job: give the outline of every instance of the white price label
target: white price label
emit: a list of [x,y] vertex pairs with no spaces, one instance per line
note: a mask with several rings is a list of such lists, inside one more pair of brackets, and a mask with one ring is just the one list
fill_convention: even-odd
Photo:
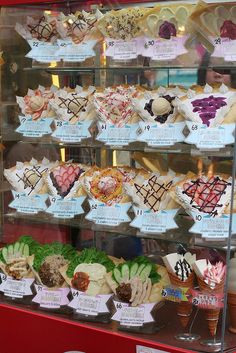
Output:
[[4,293],[4,295],[8,297],[19,298],[23,298],[23,297],[28,295],[32,295],[32,293],[31,286],[34,280],[30,278],[26,279],[16,280],[9,276],[3,275],[5,274],[0,274],[1,279],[0,290],[0,291]]
[[98,125],[99,133],[96,139],[106,144],[106,145],[117,146],[125,146],[132,142],[134,142],[137,138],[137,134],[138,124],[126,124],[126,125],[122,127],[118,127],[112,124],[105,124],[99,121]]
[[166,353],[166,351],[161,350],[147,347],[138,345],[137,347],[136,345],[136,353]]
[[142,307],[126,307],[122,309],[120,323],[123,326],[142,326],[144,323],[144,308]]

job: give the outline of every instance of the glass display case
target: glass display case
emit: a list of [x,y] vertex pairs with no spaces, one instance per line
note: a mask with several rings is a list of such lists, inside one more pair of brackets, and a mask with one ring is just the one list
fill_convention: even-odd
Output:
[[[24,346],[24,353],[35,351],[59,353],[73,351],[86,353],[229,352],[236,352],[236,213],[235,206],[236,38],[236,3],[230,2],[148,1],[70,1],[1,3],[0,27],[1,111],[1,187],[0,312],[3,318],[0,325],[4,341],[1,353],[9,353]],[[43,339],[53,332],[50,344]],[[12,340],[12,332],[17,332],[18,340]],[[40,338],[35,336],[40,329]]]

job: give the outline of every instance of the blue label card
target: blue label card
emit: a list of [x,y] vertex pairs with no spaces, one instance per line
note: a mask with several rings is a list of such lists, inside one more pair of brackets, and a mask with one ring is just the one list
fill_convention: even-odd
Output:
[[112,124],[107,124],[100,122],[99,121],[98,126],[99,133],[96,139],[106,144],[106,145],[117,146],[126,146],[130,143],[136,141],[137,137],[137,134],[138,124],[127,124],[122,127],[118,127]]
[[92,122],[88,121],[78,122],[74,124],[70,124],[69,122],[64,122],[57,120],[55,120],[56,129],[51,136],[60,141],[68,143],[74,143],[81,142],[81,140],[87,138],[91,137],[91,135],[89,131],[89,128]]
[[[230,218],[228,214],[225,214],[219,217],[211,217],[211,216],[194,213],[192,213],[192,215],[195,221],[195,223],[191,228],[189,231],[193,233],[197,233],[201,234],[203,238],[214,239],[223,239],[228,238],[229,234],[229,226]],[[232,234],[236,234],[236,215],[234,212],[232,222]]]
[[46,194],[39,195],[39,194],[29,196],[24,193],[20,193],[15,191],[12,191],[12,192],[14,199],[8,206],[17,210],[17,212],[29,214],[36,214],[40,211],[42,211],[46,210],[47,206],[46,205],[46,200],[48,199],[48,195]]
[[83,203],[86,197],[85,196],[81,196],[77,198],[72,198],[64,199],[52,196],[49,196],[49,198],[51,205],[47,208],[46,212],[51,214],[56,218],[72,218],[76,215],[78,215],[84,213],[84,211],[82,207],[82,203]]
[[197,148],[204,150],[215,149],[223,148],[226,145],[234,143],[234,138],[233,133],[235,128],[235,124],[226,124],[216,127],[210,128],[203,124],[196,123],[190,122],[186,122],[190,133],[185,140],[186,143],[191,144],[195,144]]
[[122,204],[122,203],[109,206],[101,202],[94,200],[90,199],[89,201],[90,207],[90,212],[87,214],[85,218],[91,221],[92,221],[98,225],[117,226],[118,226],[122,223],[131,221],[127,213],[130,207],[131,207],[131,203],[126,203]]
[[31,48],[31,52],[27,53],[26,57],[33,59],[39,62],[47,63],[51,63],[52,61],[56,61],[56,62],[60,61],[60,56],[59,58],[57,53],[59,48],[59,47],[57,43],[52,44],[52,43],[37,41],[39,40],[28,40],[28,44],[29,44]]
[[82,42],[78,44],[75,44],[71,39],[61,40],[58,39],[57,43],[58,45],[59,50],[57,52],[58,57],[59,57],[64,60],[62,61],[77,62],[82,62],[89,58],[93,57],[96,55],[94,50],[93,49],[97,41],[95,40],[86,40],[86,42]]
[[134,212],[135,212],[135,216],[134,220],[130,223],[130,226],[134,227],[139,228],[140,232],[152,234],[150,233],[163,233],[170,229],[178,228],[177,224],[175,223],[174,218],[178,210],[179,209],[163,210],[155,213],[150,210],[147,210],[133,206]]
[[182,122],[170,124],[162,124],[154,123],[140,122],[139,124],[140,130],[140,134],[137,138],[138,141],[146,142],[149,146],[154,147],[167,146],[171,146],[178,142],[182,142],[185,138],[183,134],[183,130],[185,126],[185,122]]
[[34,120],[30,118],[19,116],[20,124],[20,125],[16,130],[16,132],[23,134],[23,136],[28,137],[34,137],[36,138],[44,136],[42,135],[50,134],[52,131],[51,126],[53,119],[51,118],[43,118],[38,120]]

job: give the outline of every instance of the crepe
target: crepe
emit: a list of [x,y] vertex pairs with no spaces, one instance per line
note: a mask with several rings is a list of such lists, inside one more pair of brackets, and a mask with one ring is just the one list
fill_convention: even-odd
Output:
[[180,99],[177,103],[178,108],[180,112],[187,120],[206,125],[208,127],[216,127],[222,124],[231,123],[235,123],[236,119],[235,113],[236,105],[236,90],[228,87],[223,84],[221,86],[217,86],[217,85],[213,87],[207,84],[203,87],[199,86],[194,86],[187,91],[187,96]]
[[126,41],[128,41],[136,37],[140,34],[140,30],[139,21],[144,15],[147,10],[143,8],[134,7],[136,8],[127,8],[120,10],[112,10],[106,13],[98,22],[97,26],[100,31],[104,37],[110,38],[118,40],[120,39]]
[[161,124],[165,124],[172,123],[176,121],[180,121],[184,119],[178,114],[178,112],[175,101],[175,97],[181,97],[185,95],[185,91],[177,87],[169,88],[159,87],[159,90],[150,91],[146,91],[138,96],[137,98],[132,99],[132,104],[134,109],[139,115],[141,119],[147,122],[156,122]]
[[54,196],[58,196],[63,198],[67,198],[76,197],[84,195],[81,182],[81,176],[89,168],[83,165],[76,163],[71,163],[61,163],[55,167],[48,170],[45,176],[45,180],[47,184],[50,194]]
[[97,91],[94,95],[94,105],[99,118],[102,122],[107,123],[113,124],[118,127],[122,127],[127,123],[134,123],[138,120],[133,108],[131,104],[132,99],[138,96],[138,89],[134,86],[127,86],[123,85],[125,86],[109,87],[101,91]]
[[39,193],[44,193],[44,189],[45,183],[44,176],[47,171],[51,168],[55,167],[59,162],[51,162],[45,158],[41,161],[38,161],[32,158],[30,162],[17,162],[15,166],[9,169],[4,169],[4,176],[12,186],[15,191],[19,192],[23,192],[27,195],[33,195]]
[[93,107],[92,100],[92,95],[96,88],[91,86],[87,88],[83,88],[79,86],[76,86],[75,90],[71,90],[66,88],[62,89],[55,93],[54,99],[50,100],[50,106],[55,112],[59,120],[68,122],[72,124],[86,120],[93,120],[95,117],[95,111]]
[[198,213],[212,217],[216,217],[220,216],[226,212],[226,209],[229,204],[231,196],[232,178],[228,176],[223,174],[219,174],[210,176],[201,175],[201,176],[194,175],[193,173],[189,173],[184,180],[181,181],[175,188],[175,190],[172,195],[177,202],[179,202],[184,209],[191,214],[191,212]]
[[49,103],[54,97],[56,90],[57,92],[57,87],[53,86],[52,85],[49,89],[39,85],[36,90],[28,89],[27,95],[23,97],[16,96],[16,99],[19,106],[23,115],[32,118],[35,122],[41,118],[46,118],[56,116]]
[[194,6],[190,4],[182,3],[177,3],[179,4],[161,5],[156,6],[148,11],[143,17],[140,22],[140,26],[143,34],[146,36],[153,38],[158,38],[169,39],[173,36],[181,36],[186,34],[186,25],[188,18],[191,13]]

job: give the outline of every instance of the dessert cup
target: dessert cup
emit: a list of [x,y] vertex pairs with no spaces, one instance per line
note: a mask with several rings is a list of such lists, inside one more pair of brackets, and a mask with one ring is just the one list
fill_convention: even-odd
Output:
[[230,322],[229,331],[235,334],[236,334],[236,293],[230,293],[229,291],[227,299],[229,315],[230,319]]

